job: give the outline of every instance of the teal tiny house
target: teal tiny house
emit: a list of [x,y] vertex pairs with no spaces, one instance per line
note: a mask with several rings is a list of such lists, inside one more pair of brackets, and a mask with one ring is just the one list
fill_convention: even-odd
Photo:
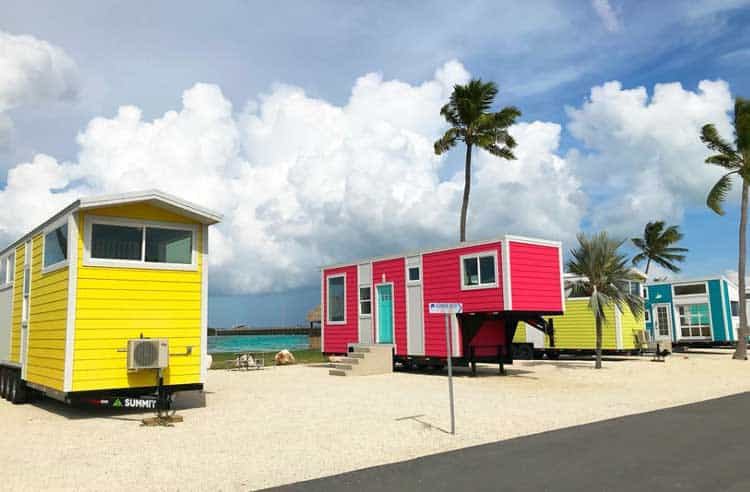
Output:
[[655,340],[670,339],[673,343],[685,345],[692,344],[731,344],[737,341],[739,298],[737,286],[722,275],[695,279],[654,282],[646,284],[645,314],[646,329]]

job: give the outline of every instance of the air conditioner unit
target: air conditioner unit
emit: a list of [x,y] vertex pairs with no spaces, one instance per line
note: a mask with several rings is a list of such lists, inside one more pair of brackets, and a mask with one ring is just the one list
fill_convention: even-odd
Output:
[[169,351],[167,339],[136,339],[128,341],[128,370],[133,371],[148,369],[162,369],[168,367],[169,363]]

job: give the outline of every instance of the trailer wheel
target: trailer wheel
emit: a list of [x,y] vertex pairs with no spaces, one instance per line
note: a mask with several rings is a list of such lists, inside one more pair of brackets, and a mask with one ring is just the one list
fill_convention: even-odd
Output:
[[7,399],[7,375],[8,371],[4,367],[0,367],[0,395],[3,399]]
[[551,360],[558,360],[560,356],[559,352],[555,351],[546,351],[545,353],[548,359]]
[[534,357],[534,353],[533,349],[529,346],[524,344],[518,344],[520,345],[513,344],[513,355],[514,359],[523,360],[532,360]]
[[21,379],[20,371],[13,371],[13,374],[10,379],[10,395],[9,400],[14,404],[22,404],[27,402],[27,390],[25,384]]

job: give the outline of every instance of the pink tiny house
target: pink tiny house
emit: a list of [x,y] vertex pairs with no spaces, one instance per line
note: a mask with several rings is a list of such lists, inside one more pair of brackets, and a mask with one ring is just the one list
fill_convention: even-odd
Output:
[[547,326],[542,316],[562,314],[564,309],[561,246],[559,242],[513,236],[506,236],[500,239],[461,244],[457,246],[368,259],[322,268],[322,351],[326,353],[346,353],[352,344],[391,344],[393,348],[395,361],[414,364],[432,364],[447,357],[445,322],[444,315],[428,313],[429,303],[463,303],[463,313],[452,317],[451,332],[454,359],[458,362],[494,361],[512,362],[510,347],[518,322],[525,322],[546,331]]

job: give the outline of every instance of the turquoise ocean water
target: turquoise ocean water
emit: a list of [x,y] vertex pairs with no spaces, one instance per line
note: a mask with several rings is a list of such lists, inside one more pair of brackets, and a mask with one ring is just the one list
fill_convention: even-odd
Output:
[[235,335],[231,336],[208,336],[208,353],[229,352],[239,352],[248,351],[265,352],[278,351],[283,349],[287,349],[291,351],[297,350],[301,350],[309,348],[309,339],[307,335]]

